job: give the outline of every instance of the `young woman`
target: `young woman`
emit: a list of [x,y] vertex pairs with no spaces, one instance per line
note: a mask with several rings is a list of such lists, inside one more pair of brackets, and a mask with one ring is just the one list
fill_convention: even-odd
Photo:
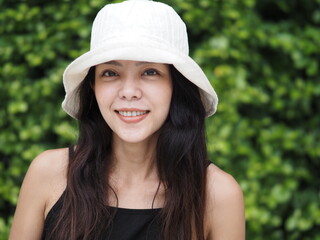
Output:
[[64,110],[79,121],[79,139],[75,146],[64,149],[49,150],[39,155],[32,163],[27,173],[22,186],[10,236],[12,240],[59,239],[130,239],[201,240],[205,239],[230,240],[243,240],[245,233],[244,204],[240,187],[232,177],[208,161],[206,150],[204,119],[215,113],[218,100],[216,94],[202,70],[188,55],[188,43],[185,25],[173,9],[165,4],[146,0],[130,0],[122,3],[106,5],[98,14],[93,24],[90,50],[78,58],[67,67],[64,74],[64,82],[66,97],[63,103]]

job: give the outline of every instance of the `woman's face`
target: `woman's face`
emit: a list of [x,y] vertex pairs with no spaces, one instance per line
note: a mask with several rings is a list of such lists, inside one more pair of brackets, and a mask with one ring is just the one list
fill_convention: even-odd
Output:
[[172,93],[172,83],[169,66],[166,64],[121,60],[117,60],[104,63],[96,66],[94,90],[97,102],[102,115],[105,120],[113,132],[114,137],[126,142],[135,143],[142,142],[150,139],[160,129],[167,117],[169,111]]

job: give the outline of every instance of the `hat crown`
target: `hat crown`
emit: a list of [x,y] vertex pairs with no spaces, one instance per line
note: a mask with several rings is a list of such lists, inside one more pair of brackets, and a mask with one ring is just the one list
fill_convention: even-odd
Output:
[[133,41],[140,38],[149,39],[152,44],[157,44],[158,47],[169,49],[173,51],[188,55],[189,51],[187,31],[184,23],[176,12],[169,6],[163,3],[146,0],[129,0],[121,3],[107,5],[99,11],[93,23],[91,37],[91,50],[102,46],[110,41],[116,41],[120,42],[129,40]]

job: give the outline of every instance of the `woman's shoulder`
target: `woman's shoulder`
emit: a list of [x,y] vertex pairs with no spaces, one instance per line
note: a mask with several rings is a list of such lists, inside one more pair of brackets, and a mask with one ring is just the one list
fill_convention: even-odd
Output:
[[209,239],[244,239],[244,228],[245,223],[244,204],[243,194],[239,184],[232,176],[213,164],[209,164],[207,171],[207,186],[206,190],[207,194],[206,203],[206,215],[208,231],[210,236]]
[[69,152],[68,148],[60,148],[58,149],[53,149],[47,150],[39,154],[31,163],[29,170],[34,171],[40,174],[45,172],[44,176],[50,177],[50,173],[54,173],[58,172],[63,171],[67,168],[68,164]]
[[[50,189],[50,192],[54,191],[58,191],[65,188],[66,180],[66,175],[68,164],[69,156],[69,152],[68,148],[62,148],[56,149],[47,150],[39,154],[31,163],[26,176],[32,175],[28,177],[38,179],[40,184],[46,189]],[[38,189],[41,189],[40,185]]]
[[68,148],[60,149],[48,150],[38,155],[31,163],[22,184],[20,191],[18,203],[16,209],[13,223],[11,228],[10,239],[17,239],[22,236],[26,239],[39,239],[41,235],[45,216],[54,203],[61,195],[66,185],[66,173],[68,162]]
[[61,191],[61,189],[64,189],[66,184],[66,175],[68,164],[68,148],[62,148],[56,149],[47,150],[41,153],[32,161],[26,174],[25,181],[29,180],[35,184],[36,184],[38,190],[45,192],[46,195],[52,195],[52,193]]
[[227,173],[215,165],[214,164],[210,164],[207,169],[207,190],[209,197],[208,195],[209,199],[210,197],[215,199],[215,201],[223,200],[226,198],[234,197],[240,195],[242,195],[242,191],[239,185],[233,176]]
[[45,198],[44,215],[45,217],[54,204],[59,198],[65,189],[66,185],[66,178],[69,159],[69,148],[61,148],[59,149],[55,149],[47,150],[39,154],[32,162],[28,171],[34,177],[39,179],[39,184],[42,185],[37,187],[41,191],[42,188]]

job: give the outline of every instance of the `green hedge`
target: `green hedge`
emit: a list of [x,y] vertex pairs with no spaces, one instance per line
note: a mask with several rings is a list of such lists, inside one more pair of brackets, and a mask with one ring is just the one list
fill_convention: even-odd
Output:
[[[220,102],[215,116],[207,120],[208,147],[211,160],[238,180],[245,193],[247,228],[247,238],[254,240],[266,239],[311,240],[320,240],[320,68],[320,0],[165,0],[179,12],[188,25],[191,54],[204,69],[218,93]],[[0,185],[0,239],[7,239],[20,186],[30,161],[44,149],[63,147],[73,142],[77,133],[77,123],[63,112],[60,106],[64,96],[61,76],[66,65],[89,48],[90,27],[96,13],[106,2],[101,0],[77,1],[58,0],[52,1],[0,1]]]

